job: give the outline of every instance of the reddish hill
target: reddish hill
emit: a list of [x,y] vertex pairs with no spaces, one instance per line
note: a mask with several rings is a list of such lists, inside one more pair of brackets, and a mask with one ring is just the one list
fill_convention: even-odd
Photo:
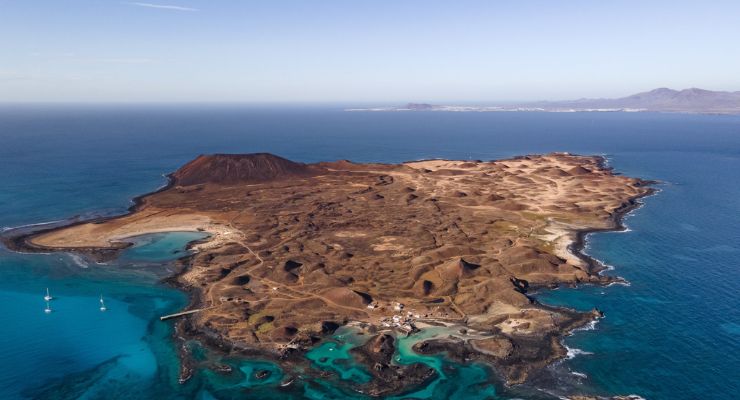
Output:
[[261,183],[276,180],[313,176],[323,171],[320,167],[295,162],[267,153],[255,153],[253,154],[224,154],[202,155],[189,162],[172,174],[175,184],[185,186],[206,183],[228,184],[245,183]]

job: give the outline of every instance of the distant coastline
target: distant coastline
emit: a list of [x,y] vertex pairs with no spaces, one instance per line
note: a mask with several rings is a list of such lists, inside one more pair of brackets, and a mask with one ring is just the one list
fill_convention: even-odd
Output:
[[649,112],[732,115],[740,114],[740,92],[711,91],[695,88],[680,90],[676,90],[665,88],[659,88],[646,92],[640,93],[625,97],[612,99],[603,98],[595,99],[584,99],[561,101],[545,101],[502,104],[486,106],[482,105],[442,105],[426,103],[409,103],[402,106],[388,107],[349,108],[344,111],[356,112],[360,111],[371,112],[406,112],[410,111],[439,112],[551,112],[562,113],[585,112]]
[[646,112],[652,110],[644,109],[618,108],[550,108],[537,107],[515,106],[468,106],[446,105],[435,105],[423,103],[411,103],[404,106],[396,107],[355,108],[348,108],[343,111],[350,112],[412,112],[416,111],[427,112],[546,112],[563,113],[586,112]]

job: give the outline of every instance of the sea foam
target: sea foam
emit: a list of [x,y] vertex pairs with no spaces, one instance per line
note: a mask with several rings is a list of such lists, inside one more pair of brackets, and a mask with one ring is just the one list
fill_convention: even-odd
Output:
[[574,371],[569,372],[573,375],[578,377],[584,379],[588,378],[587,374],[575,371]]
[[594,353],[582,350],[577,348],[573,348],[566,346],[565,347],[567,351],[566,358],[567,359],[572,359],[579,355],[590,355],[594,354]]
[[80,256],[76,254],[69,254],[69,256],[73,263],[77,265],[82,268],[88,268],[89,266],[87,262]]
[[13,230],[26,228],[40,226],[48,225],[58,223],[65,222],[68,220],[56,220],[52,221],[48,221],[44,222],[27,224],[15,226],[10,226],[0,227],[0,232],[4,232]]

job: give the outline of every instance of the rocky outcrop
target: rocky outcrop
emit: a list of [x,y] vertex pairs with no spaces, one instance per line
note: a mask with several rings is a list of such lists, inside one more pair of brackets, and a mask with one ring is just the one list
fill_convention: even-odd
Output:
[[350,350],[354,357],[361,363],[371,367],[369,373],[375,377],[374,382],[383,382],[383,384],[371,386],[367,393],[372,396],[382,396],[389,393],[397,392],[402,389],[417,386],[435,377],[436,373],[433,369],[419,363],[407,365],[400,365],[391,361],[395,352],[395,338],[388,334],[379,334],[367,341],[364,345]]
[[272,181],[313,176],[323,172],[322,168],[294,162],[268,153],[257,153],[253,154],[224,154],[202,155],[189,162],[172,174],[171,177],[175,185],[186,186],[208,183],[225,184],[247,184],[262,183]]

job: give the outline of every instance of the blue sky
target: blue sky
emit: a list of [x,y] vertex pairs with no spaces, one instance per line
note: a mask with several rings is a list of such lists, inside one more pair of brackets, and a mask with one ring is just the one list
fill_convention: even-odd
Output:
[[620,96],[658,87],[740,90],[740,1],[457,1],[187,0],[110,1],[106,0],[0,0],[0,101],[135,101],[356,102],[456,101],[483,102]]

